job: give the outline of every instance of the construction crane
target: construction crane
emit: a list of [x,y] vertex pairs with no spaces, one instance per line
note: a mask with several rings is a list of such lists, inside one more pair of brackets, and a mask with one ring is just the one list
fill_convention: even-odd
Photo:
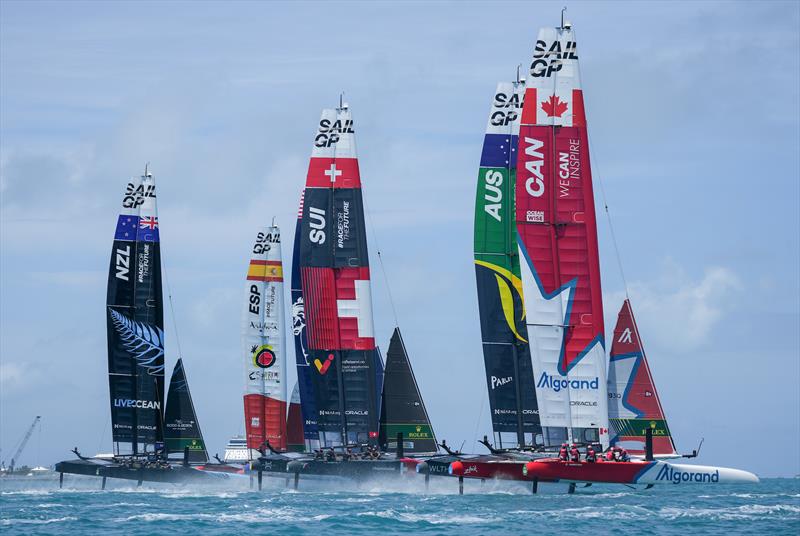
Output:
[[34,430],[41,418],[40,416],[36,416],[33,422],[30,426],[20,443],[11,460],[8,469],[8,474],[12,473],[14,469],[16,461],[18,461]]

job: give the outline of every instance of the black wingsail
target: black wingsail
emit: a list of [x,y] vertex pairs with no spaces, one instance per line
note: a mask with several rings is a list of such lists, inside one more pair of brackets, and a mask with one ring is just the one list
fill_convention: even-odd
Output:
[[107,328],[109,381],[114,451],[121,455],[125,449],[121,444],[130,444],[130,453],[136,454],[163,441],[164,347],[162,293],[158,220],[157,215],[155,183],[151,174],[146,172],[140,181],[128,183],[117,222],[111,256],[107,291]]
[[404,451],[408,453],[433,453],[437,451],[437,442],[402,340],[399,328],[395,328],[386,357],[381,408],[380,436],[379,443],[389,450],[396,448],[396,440],[398,432],[403,434]]
[[188,446],[188,462],[208,463],[208,457],[195,411],[183,366],[182,359],[178,359],[172,374],[167,397],[164,431],[164,438],[167,454],[176,453],[182,454]]

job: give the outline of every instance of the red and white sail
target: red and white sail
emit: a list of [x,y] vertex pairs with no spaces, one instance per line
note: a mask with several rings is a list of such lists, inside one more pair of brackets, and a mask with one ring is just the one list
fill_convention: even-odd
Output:
[[608,442],[608,421],[603,314],[596,225],[588,143],[575,35],[571,27],[540,29],[527,82],[519,136],[516,190],[516,214],[527,322],[540,417],[546,444],[566,440]]
[[275,225],[259,230],[254,242],[246,279],[242,327],[242,349],[245,368],[245,386],[244,403],[246,436],[249,449],[258,449],[267,439],[274,448],[284,450],[287,446],[286,419],[286,403],[287,397],[284,322],[283,275],[279,229]]
[[670,457],[676,455],[676,451],[652,376],[629,300],[626,299],[619,313],[614,335],[610,357],[608,380],[609,414],[612,435],[611,439],[612,443],[624,447],[630,454],[641,455],[645,454],[645,435],[648,428],[653,432],[653,452],[655,456]]

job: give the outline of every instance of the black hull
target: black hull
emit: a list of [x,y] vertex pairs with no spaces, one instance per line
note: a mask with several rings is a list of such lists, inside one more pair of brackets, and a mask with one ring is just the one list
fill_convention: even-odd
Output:
[[286,477],[296,475],[307,476],[322,476],[347,478],[360,480],[362,479],[375,478],[385,475],[397,475],[405,472],[408,467],[408,462],[394,459],[377,460],[326,461],[310,458],[291,459],[277,455],[260,459],[252,463],[252,471],[256,472],[261,471],[267,476],[275,476]]
[[227,474],[219,472],[210,473],[190,466],[174,465],[165,468],[143,467],[131,467],[102,460],[83,460],[77,459],[57,463],[54,470],[62,474],[71,474],[130,480],[141,482],[183,483],[188,482],[209,482],[227,478]]

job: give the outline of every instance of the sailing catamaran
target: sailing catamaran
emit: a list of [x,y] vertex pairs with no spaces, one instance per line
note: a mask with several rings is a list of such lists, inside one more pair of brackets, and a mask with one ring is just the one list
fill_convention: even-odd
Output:
[[[116,227],[109,270],[106,312],[107,322],[109,388],[114,453],[111,459],[82,457],[75,448],[76,460],[59,462],[56,466],[63,484],[63,473],[70,473],[103,476],[103,486],[107,477],[151,481],[172,481],[209,476],[192,463],[205,463],[208,458],[190,394],[182,360],[177,359],[164,408],[164,332],[160,245],[155,180],[147,168],[139,181],[127,183]],[[169,464],[169,454],[182,454],[181,465]]]
[[[341,102],[338,108],[323,110],[314,141],[304,193],[301,197],[292,267],[292,311],[300,403],[306,449],[317,454],[284,453],[274,449],[252,465],[260,473],[294,473],[296,486],[300,474],[353,477],[358,478],[402,470],[406,463],[415,464],[405,453],[435,453],[435,437],[398,330],[393,334],[385,370],[374,336],[370,275],[360,176],[355,147],[354,124],[349,107]],[[396,449],[395,456],[385,451],[390,448]]]
[[[539,482],[573,482],[600,482],[653,484],[660,482],[757,482],[755,475],[734,469],[672,464],[654,458],[678,457],[650,374],[629,302],[624,303],[615,332],[608,381],[596,224],[586,122],[575,35],[570,23],[562,21],[561,27],[540,29],[534,50],[516,139],[521,83],[498,87],[482,154],[475,223],[475,257],[485,361],[495,440],[502,443],[502,431],[516,429],[519,447],[526,429],[525,409],[531,398],[539,409],[535,425],[541,427],[527,461],[519,450],[495,449],[484,439],[493,456],[453,455],[427,461],[423,468],[442,475],[441,465],[448,462],[448,473],[463,478],[504,478],[532,481],[535,492]],[[628,462],[567,462],[540,452],[563,443],[595,446],[602,451],[611,444],[629,446],[631,454],[645,457]],[[530,356],[536,398],[521,393],[530,372],[520,366],[519,355]],[[516,426],[503,419],[503,415],[516,418]],[[517,391],[501,388],[517,384]],[[609,416],[614,435],[609,435]],[[514,222],[507,217],[513,210]]]

